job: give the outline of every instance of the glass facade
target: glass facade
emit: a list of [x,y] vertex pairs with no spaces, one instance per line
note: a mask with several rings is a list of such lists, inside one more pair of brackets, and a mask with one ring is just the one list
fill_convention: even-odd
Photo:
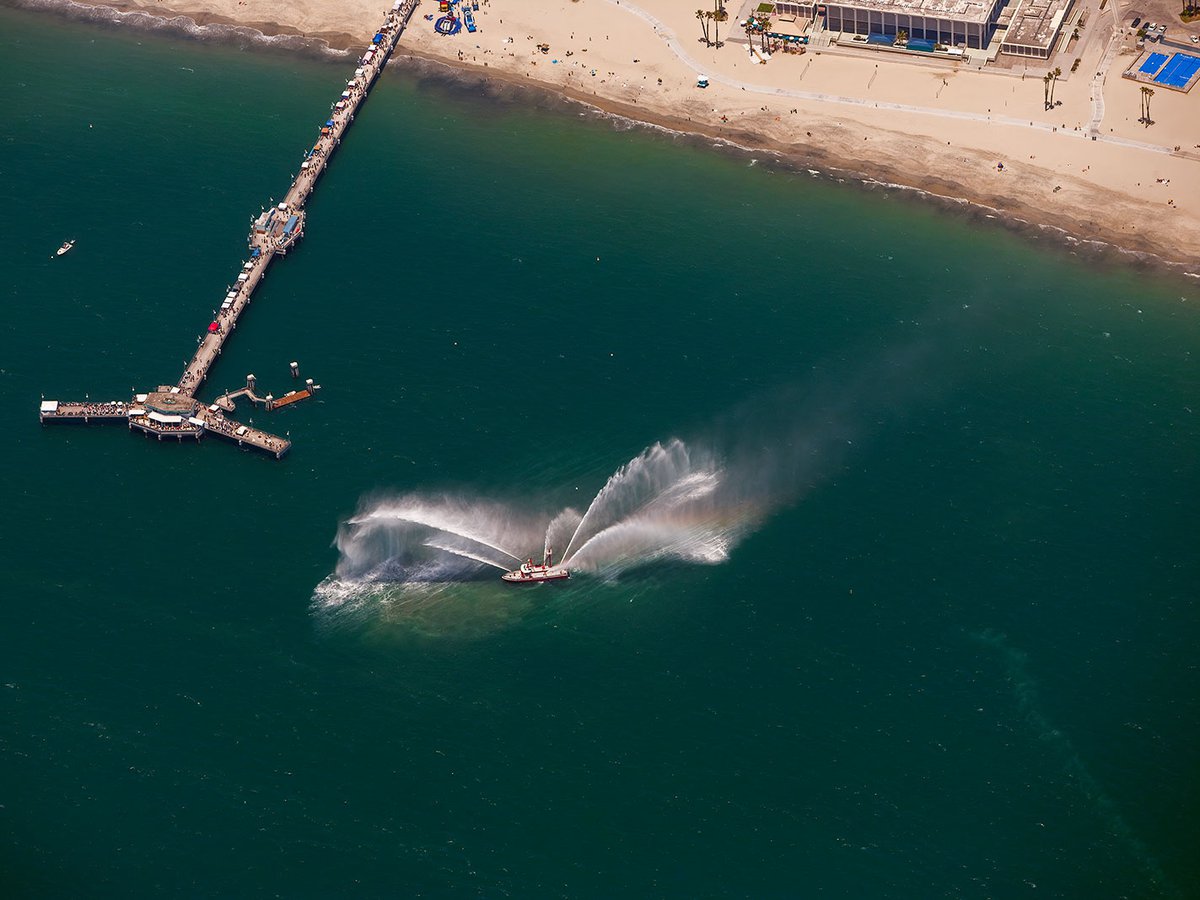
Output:
[[961,46],[974,49],[984,49],[990,41],[1005,0],[992,0],[985,18],[948,18],[922,14],[918,11],[908,12],[885,10],[848,3],[775,3],[776,11],[810,17],[824,8],[825,28],[830,31],[863,34],[877,33],[894,36],[903,29],[910,38],[924,38],[950,47]]

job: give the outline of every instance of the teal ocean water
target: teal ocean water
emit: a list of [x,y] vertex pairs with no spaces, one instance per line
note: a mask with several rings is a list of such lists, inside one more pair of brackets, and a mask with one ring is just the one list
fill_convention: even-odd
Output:
[[[175,379],[242,258],[248,218],[283,189],[346,74],[345,64],[105,30],[0,8],[0,82],[7,86],[0,177],[4,315],[0,361],[5,574],[0,613],[0,893],[6,896],[1200,897],[1197,639],[1200,287],[1038,246],[990,224],[583,114],[482,98],[477,91],[390,70],[358,118],[315,198],[301,248],[275,267],[209,381],[205,399],[255,373],[263,390],[290,390],[289,361],[325,386],[318,401],[273,414],[240,412],[296,442],[282,463],[217,442],[162,446],[116,427],[39,427],[38,398],[117,397]],[[537,554],[545,522],[567,506],[581,513],[626,463],[594,508],[592,562],[563,586],[505,590],[494,569],[427,546],[490,535],[516,555]]]

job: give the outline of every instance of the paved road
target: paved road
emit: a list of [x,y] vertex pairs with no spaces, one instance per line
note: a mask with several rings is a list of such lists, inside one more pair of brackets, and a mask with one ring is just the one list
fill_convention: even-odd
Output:
[[1091,135],[1100,135],[1099,128],[1104,116],[1105,108],[1103,93],[1103,87],[1108,71],[1121,45],[1122,37],[1119,29],[1115,29],[1112,37],[1098,66],[1098,70],[1092,80],[1090,90],[1092,109],[1092,115],[1086,130]]
[[[763,95],[867,108],[876,108],[972,122],[989,123],[1031,129],[1071,138],[1097,141],[1156,153],[1171,154],[1173,148],[1111,135],[1106,135],[1084,131],[1061,130],[1050,124],[1005,116],[935,108],[815,92],[762,86],[714,74],[688,54],[674,32],[656,17],[626,0],[605,0],[611,4],[646,21],[682,62],[698,74],[707,74],[710,82],[718,82],[734,88]],[[1100,96],[1101,117],[1103,112],[1103,100]],[[1092,107],[1095,120],[1095,100]]]
[[1099,129],[1105,113],[1103,90],[1108,71],[1121,45],[1123,37],[1118,3],[1114,1],[1107,6],[1111,19],[1112,32],[1109,43],[1098,65],[1096,73],[1091,83],[1090,90],[1092,105],[1092,116],[1086,129],[1090,135],[1100,135]]

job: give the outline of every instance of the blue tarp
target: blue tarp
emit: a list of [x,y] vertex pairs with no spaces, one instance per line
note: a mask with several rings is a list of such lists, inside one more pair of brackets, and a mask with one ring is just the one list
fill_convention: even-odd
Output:
[[334,122],[332,119],[328,119],[326,123],[326,127],[332,127],[334,126]]
[[260,249],[254,248],[251,253],[251,258],[258,258],[261,254]]
[[384,36],[380,33],[376,33],[372,40],[372,43],[377,45],[383,42]]
[[868,35],[867,41],[871,44],[890,46],[894,44],[895,38],[892,36],[873,33]]
[[926,39],[909,39],[907,46],[909,50],[925,52],[933,52],[935,48],[935,41]]
[[283,232],[286,235],[290,235],[294,230],[298,221],[298,216],[292,215],[285,225]]

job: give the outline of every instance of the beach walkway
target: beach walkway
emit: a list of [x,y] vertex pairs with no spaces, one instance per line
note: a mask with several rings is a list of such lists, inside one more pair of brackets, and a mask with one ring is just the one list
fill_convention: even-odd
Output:
[[[282,458],[291,447],[290,440],[227,418],[236,396],[247,396],[258,402],[250,383],[245,390],[225,395],[216,403],[205,405],[194,396],[205,380],[275,257],[287,254],[304,234],[305,205],[348,128],[393,51],[416,6],[417,0],[397,0],[355,66],[353,75],[332,105],[312,148],[306,151],[299,171],[282,200],[263,210],[253,223],[249,238],[249,256],[228,288],[218,310],[176,385],[159,385],[155,391],[135,394],[129,401],[72,401],[42,400],[38,415],[41,422],[127,422],[129,428],[158,438],[199,439],[209,433]],[[311,396],[315,388],[311,383],[308,390],[290,392],[277,401],[267,401],[267,409],[279,408]]]

